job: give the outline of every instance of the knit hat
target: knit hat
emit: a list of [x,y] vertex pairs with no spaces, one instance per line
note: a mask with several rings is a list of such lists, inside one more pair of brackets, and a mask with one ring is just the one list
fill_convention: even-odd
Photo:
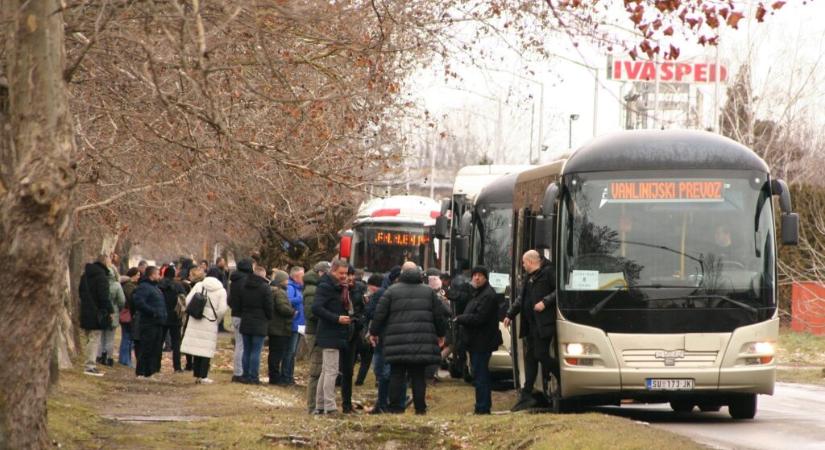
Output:
[[471,276],[475,275],[477,273],[484,275],[485,279],[489,279],[489,271],[486,267],[478,265],[480,266],[474,266],[471,272]]
[[277,269],[273,271],[272,280],[271,284],[277,286],[281,286],[284,282],[288,280],[289,276],[286,271],[278,270]]
[[330,271],[331,267],[330,263],[325,261],[321,261],[321,262],[316,263],[314,267],[313,268],[314,271],[320,273],[326,273]]

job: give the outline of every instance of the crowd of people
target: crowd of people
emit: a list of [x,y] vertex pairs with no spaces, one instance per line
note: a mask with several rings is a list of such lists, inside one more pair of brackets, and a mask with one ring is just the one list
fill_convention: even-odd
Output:
[[[185,259],[156,268],[143,261],[119,276],[117,255],[102,255],[86,266],[80,281],[81,327],[87,332],[85,374],[103,376],[97,365],[114,365],[114,331],[122,329],[117,363],[134,368],[139,380],[158,380],[165,341],[171,353],[174,372],[192,371],[197,384],[210,384],[210,362],[216,351],[218,334],[225,315],[230,310],[234,344],[232,383],[295,386],[295,359],[302,339],[308,352],[307,413],[321,415],[353,413],[352,385],[362,385],[371,366],[377,385],[377,399],[370,413],[402,413],[412,404],[416,414],[426,414],[426,387],[445,358],[469,356],[475,390],[475,414],[490,414],[492,406],[489,366],[491,354],[503,343],[499,325],[502,312],[499,297],[489,283],[489,271],[481,265],[451,281],[447,275],[434,270],[422,271],[414,262],[406,262],[384,274],[373,274],[366,278],[344,260],[320,261],[307,271],[301,267],[269,270],[252,259],[241,259],[231,275],[222,257],[214,265]],[[521,294],[504,317],[505,326],[520,316],[520,337],[525,339],[526,382],[514,410],[534,406],[533,388],[540,366],[546,371],[555,366],[548,352],[555,326],[552,269],[536,251],[529,251],[522,257],[526,275]],[[267,379],[259,376],[264,343],[268,342]],[[413,397],[407,398],[408,385]]]

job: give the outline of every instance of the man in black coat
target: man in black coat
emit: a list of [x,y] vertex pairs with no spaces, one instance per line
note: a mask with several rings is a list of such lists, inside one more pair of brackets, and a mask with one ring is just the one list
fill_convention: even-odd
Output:
[[238,261],[236,270],[232,272],[230,276],[229,296],[228,303],[231,310],[231,319],[234,332],[234,344],[233,373],[232,382],[243,382],[243,369],[242,365],[243,351],[243,339],[240,330],[241,323],[240,304],[240,294],[246,279],[252,273],[253,267],[253,263],[251,259],[246,258]]
[[144,272],[144,276],[140,281],[132,296],[134,306],[138,325],[140,343],[136,373],[138,377],[150,377],[154,374],[160,372],[160,364],[163,342],[163,328],[167,319],[167,313],[164,295],[157,286],[161,278],[158,267],[148,266]]
[[322,277],[318,285],[312,307],[312,313],[318,320],[315,345],[322,350],[322,368],[316,391],[315,414],[333,414],[338,412],[335,402],[335,383],[338,373],[341,349],[345,349],[347,346],[353,308],[347,283],[348,273],[348,263],[344,260],[334,260],[331,265],[330,272]]
[[491,382],[489,368],[489,362],[492,354],[502,343],[502,337],[498,325],[498,302],[495,290],[488,283],[489,270],[482,266],[476,266],[471,272],[474,295],[465,308],[463,314],[457,316],[454,321],[462,327],[463,346],[469,352],[475,389],[475,414],[491,414]]
[[269,321],[273,318],[274,304],[274,294],[266,277],[266,269],[261,266],[256,266],[252,274],[247,277],[240,292],[239,307],[241,316],[240,331],[243,341],[242,368],[243,366],[242,383],[259,384],[259,376],[260,358],[265,338],[268,334]]
[[519,338],[523,339],[524,348],[525,382],[520,393],[520,397],[512,411],[517,411],[533,407],[536,402],[532,395],[533,388],[538,372],[538,364],[541,363],[542,376],[545,380],[552,369],[558,380],[558,368],[556,363],[550,356],[550,347],[556,335],[555,321],[556,317],[555,300],[555,278],[553,266],[535,250],[528,250],[522,258],[525,275],[520,295],[508,310],[504,323],[507,327],[515,317],[520,314],[520,327]]
[[104,375],[96,367],[96,359],[101,340],[102,330],[110,326],[111,316],[114,311],[110,296],[108,276],[109,255],[101,254],[94,263],[87,264],[81,277],[79,288],[79,294],[81,302],[80,315],[80,327],[86,331],[87,339],[86,350],[87,354],[84,373],[89,375],[100,376]]
[[176,271],[175,268],[170,266],[166,270],[162,279],[158,284],[158,288],[160,289],[164,296],[167,313],[167,319],[164,325],[163,334],[164,340],[168,333],[171,342],[173,366],[175,372],[182,372],[180,348],[181,344],[181,318],[177,313],[176,308],[178,301],[178,296],[186,295],[184,287],[180,282],[175,280]]
[[407,262],[402,267],[402,271],[397,284],[390,287],[379,301],[370,329],[371,340],[375,345],[380,338],[384,345],[384,358],[391,366],[389,411],[393,413],[404,413],[404,388],[407,374],[411,380],[415,410],[418,415],[426,414],[426,390],[425,369],[428,365],[440,363],[440,348],[443,344],[447,326],[447,319],[436,293],[427,285],[422,284],[421,272],[413,262]]

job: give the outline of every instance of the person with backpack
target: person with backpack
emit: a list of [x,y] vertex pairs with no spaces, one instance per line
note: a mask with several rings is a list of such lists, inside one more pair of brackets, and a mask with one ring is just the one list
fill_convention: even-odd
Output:
[[205,303],[199,314],[189,315],[186,320],[180,351],[193,357],[193,374],[197,384],[210,384],[214,381],[208,378],[211,359],[216,351],[218,331],[218,324],[228,310],[226,290],[220,280],[220,269],[212,266],[207,273],[205,278],[194,285],[186,297],[186,306],[188,312],[196,296],[202,296]]
[[175,279],[176,273],[175,267],[170,265],[166,269],[164,273],[163,278],[158,285],[164,296],[167,313],[163,331],[164,340],[168,333],[171,340],[172,358],[173,368],[176,373],[183,372],[181,365],[181,321],[180,310],[177,306],[179,302],[177,297],[185,295],[185,290],[182,284]]
[[121,328],[121,339],[118,362],[122,365],[127,366],[131,366],[131,355],[133,347],[133,339],[132,326],[134,311],[132,296],[137,284],[140,274],[139,270],[135,267],[131,267],[126,273],[126,279],[122,284],[125,300],[124,308],[119,312],[119,321]]

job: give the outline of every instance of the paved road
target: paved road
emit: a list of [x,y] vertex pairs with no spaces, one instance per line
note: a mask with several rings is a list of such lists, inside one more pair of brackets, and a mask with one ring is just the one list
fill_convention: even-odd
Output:
[[774,396],[759,396],[757,414],[754,420],[735,421],[729,417],[726,406],[717,413],[700,413],[696,408],[692,414],[676,414],[666,405],[630,405],[619,407],[599,408],[599,411],[649,423],[654,426],[691,437],[695,441],[718,449],[765,449],[820,450],[825,449],[825,387],[783,383],[777,383]]

